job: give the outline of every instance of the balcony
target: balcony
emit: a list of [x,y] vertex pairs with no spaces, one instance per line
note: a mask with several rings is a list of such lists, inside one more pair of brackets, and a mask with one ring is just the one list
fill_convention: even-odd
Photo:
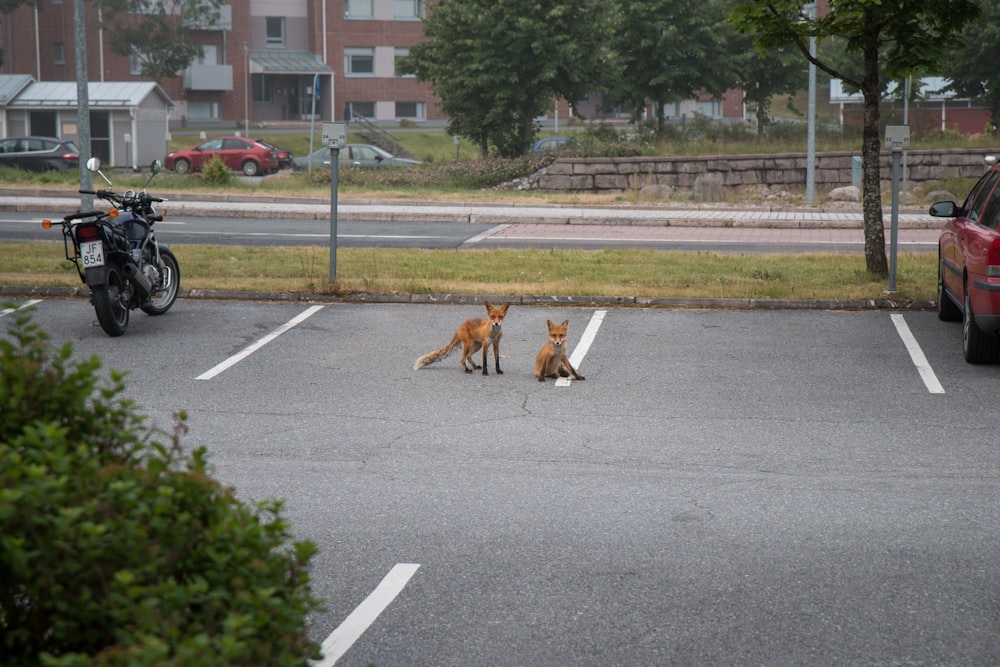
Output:
[[185,90],[198,91],[233,91],[233,71],[231,65],[193,65],[183,72],[183,86]]

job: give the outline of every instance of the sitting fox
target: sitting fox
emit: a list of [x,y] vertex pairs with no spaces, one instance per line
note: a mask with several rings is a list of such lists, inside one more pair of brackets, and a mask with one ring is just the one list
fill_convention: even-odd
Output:
[[488,375],[487,353],[491,344],[493,348],[496,374],[504,374],[499,365],[499,343],[502,336],[501,325],[511,303],[507,302],[500,306],[494,306],[486,300],[485,307],[489,318],[471,318],[461,324],[449,343],[440,348],[418,358],[414,365],[414,369],[418,369],[441,360],[448,356],[459,344],[463,345],[461,365],[465,372],[470,373],[479,368],[470,357],[482,348],[482,375]]
[[544,382],[546,377],[572,377],[577,380],[585,380],[584,376],[580,375],[571,365],[566,347],[566,341],[568,326],[568,319],[558,326],[547,319],[548,336],[549,340],[539,352],[536,358],[535,375],[539,382]]

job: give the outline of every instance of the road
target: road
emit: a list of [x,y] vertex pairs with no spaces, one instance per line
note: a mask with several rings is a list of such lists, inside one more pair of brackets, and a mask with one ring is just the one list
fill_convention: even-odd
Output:
[[[502,223],[436,222],[432,221],[338,220],[338,247],[457,248],[620,248],[624,247],[687,251],[708,250],[729,253],[764,252],[826,252],[863,253],[864,238],[861,230],[836,228],[807,229],[758,227],[618,225],[585,224],[519,223],[514,220]],[[330,220],[294,218],[252,218],[170,216],[156,226],[160,241],[170,244],[202,244],[271,246],[312,245],[330,246]],[[39,223],[44,213],[0,212],[0,242],[43,241],[62,241],[58,231],[42,230]],[[906,230],[900,241],[900,251],[935,252],[938,232],[934,229]]]
[[[207,446],[215,474],[247,500],[281,496],[296,535],[317,542],[313,589],[328,609],[311,620],[309,632],[318,642],[331,637],[374,590],[382,603],[356,639],[342,640],[340,665],[774,665],[997,664],[1000,660],[1000,567],[1000,436],[992,403],[1000,369],[962,362],[959,325],[942,323],[931,313],[621,309],[513,307],[505,322],[500,375],[462,374],[456,356],[415,372],[413,360],[446,342],[462,319],[483,314],[481,306],[224,302],[183,299],[163,318],[136,314],[125,337],[105,337],[85,299],[37,302],[37,319],[57,345],[70,340],[77,356],[101,355],[107,366],[128,371],[128,393],[162,427],[178,409],[190,412],[188,444]],[[532,378],[534,355],[544,342],[545,320],[569,320],[572,346],[590,333],[586,353],[573,363],[587,379],[562,386]],[[392,571],[397,586],[388,593],[378,585]]]

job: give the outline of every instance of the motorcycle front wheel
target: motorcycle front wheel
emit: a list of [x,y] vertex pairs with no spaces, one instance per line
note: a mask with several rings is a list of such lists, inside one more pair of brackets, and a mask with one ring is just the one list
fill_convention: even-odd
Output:
[[129,322],[129,309],[124,302],[125,294],[125,280],[120,270],[115,266],[108,266],[107,280],[105,284],[92,286],[92,300],[98,320],[102,328],[109,336],[116,337],[125,333]]
[[168,311],[176,299],[179,290],[180,278],[179,266],[175,257],[169,249],[161,247],[160,252],[161,264],[160,268],[161,276],[160,283],[150,297],[149,301],[141,305],[141,310],[150,315],[160,315]]

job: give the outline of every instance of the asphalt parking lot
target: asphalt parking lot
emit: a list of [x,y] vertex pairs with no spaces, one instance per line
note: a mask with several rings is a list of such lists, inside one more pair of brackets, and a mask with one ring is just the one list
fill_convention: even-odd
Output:
[[[180,408],[189,412],[189,445],[207,445],[216,475],[246,499],[282,497],[296,534],[320,545],[313,567],[314,591],[328,607],[309,624],[312,637],[336,647],[342,665],[891,664],[996,664],[1000,659],[1000,572],[995,563],[1000,540],[1000,436],[994,404],[1000,366],[969,366],[962,360],[960,327],[938,321],[933,312],[525,307],[513,306],[505,322],[500,375],[463,374],[458,355],[416,371],[415,358],[447,342],[462,319],[484,314],[477,305],[276,303],[182,299],[162,318],[135,314],[125,337],[105,337],[85,299],[40,299],[34,316],[56,343],[71,341],[78,355],[99,354],[107,367],[128,371],[128,393],[163,427]],[[535,354],[545,341],[545,319],[568,320],[583,382],[538,383],[532,375]],[[353,636],[340,630],[359,608],[365,623]]]

